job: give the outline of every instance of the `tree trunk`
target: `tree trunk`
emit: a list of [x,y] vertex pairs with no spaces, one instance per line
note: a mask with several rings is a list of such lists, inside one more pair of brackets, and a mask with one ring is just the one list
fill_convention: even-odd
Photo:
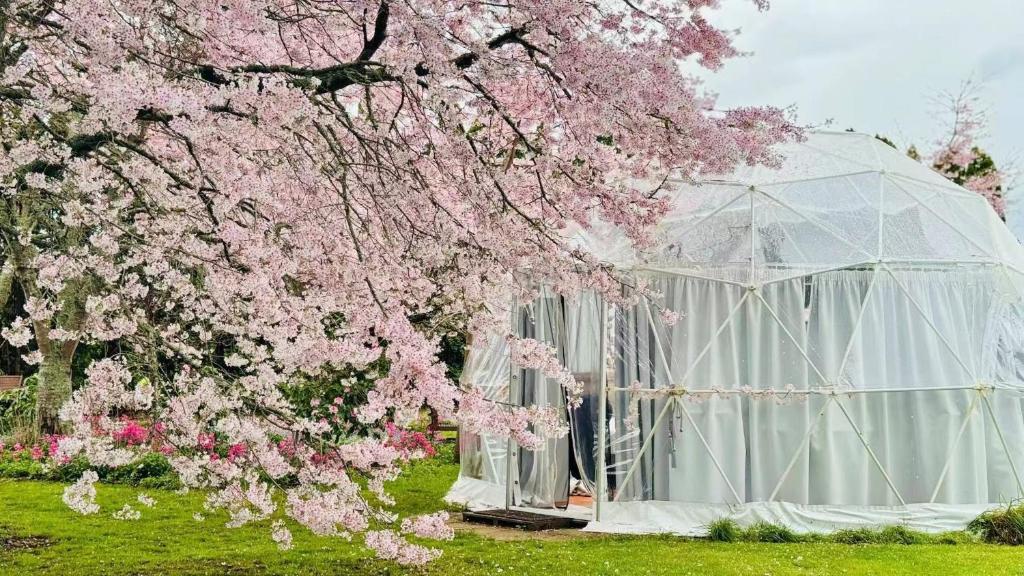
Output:
[[6,308],[9,299],[12,293],[13,284],[15,275],[15,268],[9,257],[0,268],[0,309]]
[[71,368],[70,362],[62,358],[45,357],[37,374],[36,425],[40,433],[58,433],[62,428],[58,413],[63,404],[70,398],[72,389]]

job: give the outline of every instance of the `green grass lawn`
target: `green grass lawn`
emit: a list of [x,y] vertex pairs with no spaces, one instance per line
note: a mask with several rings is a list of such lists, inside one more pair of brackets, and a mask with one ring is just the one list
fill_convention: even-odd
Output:
[[[98,485],[102,513],[84,518],[68,510],[61,501],[62,486],[54,483],[4,480],[0,482],[0,542],[18,543],[17,537],[42,536],[49,540],[48,546],[0,550],[0,574],[22,575],[235,574],[393,574],[412,573],[433,575],[518,574],[610,574],[735,575],[844,574],[913,575],[1000,574],[1024,576],[1024,549],[980,544],[936,545],[883,545],[716,543],[667,537],[600,536],[560,541],[530,540],[499,542],[461,530],[454,541],[441,544],[445,555],[427,569],[409,570],[375,560],[355,542],[315,537],[295,528],[295,548],[288,552],[278,552],[265,525],[226,530],[223,516],[209,515],[203,523],[193,520],[193,513],[201,510],[201,496],[146,490],[159,501],[154,509],[141,508],[143,519],[132,522],[115,521],[109,514],[137,497],[138,489],[121,486]],[[456,465],[438,460],[418,464],[393,486],[403,513],[429,512],[443,506],[440,500],[457,473]]]

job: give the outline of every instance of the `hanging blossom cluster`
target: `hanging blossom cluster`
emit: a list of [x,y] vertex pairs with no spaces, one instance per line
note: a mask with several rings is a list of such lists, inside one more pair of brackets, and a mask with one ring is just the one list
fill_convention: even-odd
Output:
[[398,563],[415,565],[424,564],[440,556],[440,551],[406,541],[397,531],[391,530],[382,530],[366,532],[365,539],[366,546],[375,551],[377,557],[381,559],[397,561]]
[[290,550],[293,546],[293,538],[290,530],[287,528],[282,520],[278,520],[273,523],[271,536],[273,541],[278,544],[279,549],[284,550]]
[[471,389],[463,394],[460,404],[460,424],[463,430],[474,434],[487,433],[502,437],[508,437],[524,448],[532,450],[542,447],[547,438],[561,437],[568,433],[568,424],[560,411],[552,406],[511,407],[494,402],[486,398],[480,389]]
[[79,480],[65,489],[62,496],[63,502],[70,508],[76,512],[85,515],[93,514],[99,512],[99,505],[95,502],[96,494],[95,484],[98,480],[98,474],[94,471],[89,470],[83,473]]
[[568,393],[569,405],[574,408],[580,405],[583,386],[574,377],[558,358],[555,348],[547,344],[531,338],[517,338],[510,342],[512,364],[521,368],[537,370],[541,376],[555,380]]
[[11,346],[18,347],[26,346],[32,339],[32,333],[29,322],[24,318],[20,317],[13,320],[11,323],[0,330],[0,334]]
[[658,314],[664,326],[670,328],[676,325],[679,321],[681,317],[680,313],[670,309],[665,308]]
[[[549,407],[507,410],[459,388],[438,358],[441,338],[454,331],[480,338],[507,332],[509,295],[529,290],[515,281],[517,270],[539,271],[561,290],[618,290],[614,274],[569,244],[570,229],[610,223],[641,247],[671,203],[665,195],[635,183],[730,170],[736,163],[776,163],[771,145],[800,135],[781,110],[766,107],[719,111],[686,70],[698,66],[715,69],[737,54],[731,34],[713,27],[705,17],[719,2],[658,0],[619,2],[540,1],[519,3],[365,0],[331,3],[266,0],[18,0],[4,4],[0,44],[0,195],[6,214],[23,214],[1,245],[27,292],[26,315],[0,333],[36,361],[65,367],[80,342],[116,342],[123,355],[94,362],[83,386],[60,411],[62,458],[83,455],[96,465],[120,466],[160,446],[186,486],[208,491],[207,508],[228,510],[233,526],[286,516],[318,535],[349,536],[359,532],[380,557],[407,563],[424,563],[438,552],[406,540],[407,534],[446,536],[436,519],[402,526],[389,512],[385,483],[399,473],[402,463],[423,453],[391,442],[385,426],[405,427],[427,405],[440,417],[537,447],[544,435],[564,433],[563,419]],[[285,392],[338,369],[358,371],[385,364],[349,415],[359,425],[340,435],[326,418],[313,418]],[[514,346],[517,362],[538,368],[573,392],[579,384],[557,367],[552,351],[525,340]],[[90,514],[95,476],[88,473],[64,495],[71,507]],[[273,523],[273,539],[284,549],[292,543],[285,524]],[[123,413],[147,424],[126,430]]]

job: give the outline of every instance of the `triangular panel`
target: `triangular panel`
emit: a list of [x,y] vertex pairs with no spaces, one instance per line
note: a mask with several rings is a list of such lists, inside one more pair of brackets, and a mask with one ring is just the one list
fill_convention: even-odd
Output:
[[915,264],[972,262],[989,258],[992,251],[990,242],[988,249],[981,238],[973,238],[970,230],[962,231],[954,222],[964,225],[970,223],[961,216],[952,221],[948,216],[952,211],[948,203],[948,196],[927,190],[918,190],[894,179],[885,179],[881,254],[884,260]]
[[687,212],[675,211],[659,226],[654,247],[645,255],[645,266],[660,270],[735,282],[746,282],[749,276],[750,262],[750,246],[751,212],[747,193],[735,187],[722,187],[717,190],[711,189],[710,194],[721,197],[721,202],[709,203]]
[[779,186],[759,188],[754,200],[756,231],[754,257],[756,282],[766,282],[861,264],[874,260],[877,254],[878,214],[871,199],[879,178],[876,173]]

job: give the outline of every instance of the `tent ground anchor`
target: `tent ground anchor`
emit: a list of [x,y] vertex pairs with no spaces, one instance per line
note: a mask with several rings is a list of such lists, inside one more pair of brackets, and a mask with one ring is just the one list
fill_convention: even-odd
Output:
[[548,515],[518,510],[494,509],[477,511],[463,511],[462,516],[464,521],[473,523],[486,524],[499,527],[514,528],[529,531],[535,531],[557,529],[578,529],[586,525],[588,521],[575,518]]

